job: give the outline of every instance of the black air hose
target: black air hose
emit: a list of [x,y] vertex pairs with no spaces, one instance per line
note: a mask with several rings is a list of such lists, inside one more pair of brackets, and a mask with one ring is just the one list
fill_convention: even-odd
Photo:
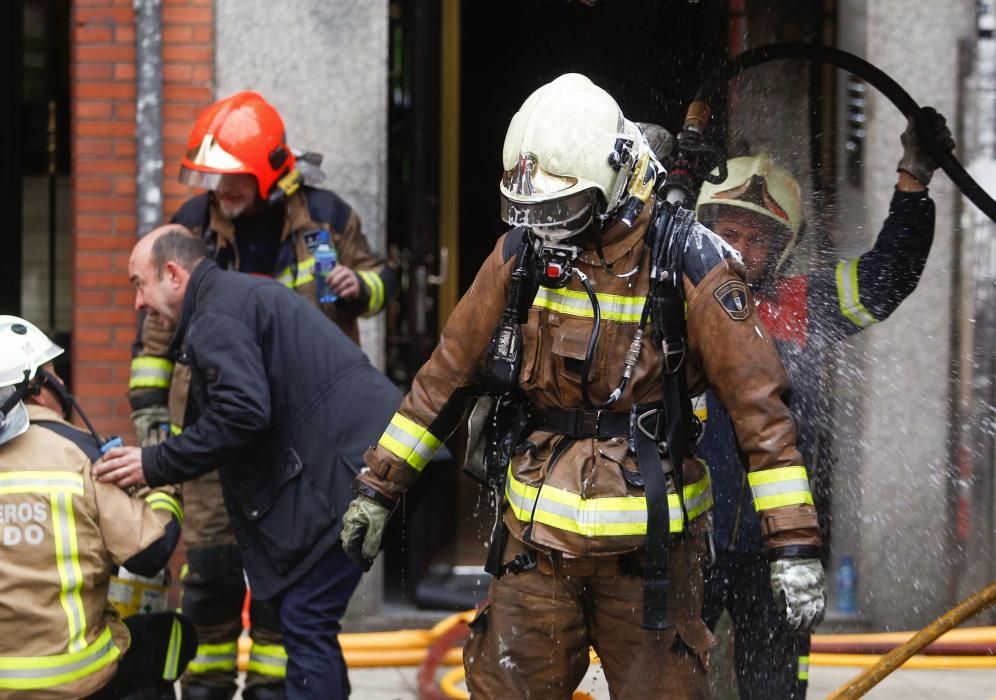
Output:
[[913,120],[921,139],[931,156],[950,178],[957,188],[991,220],[996,221],[996,202],[969,174],[953,154],[942,147],[930,130],[921,113],[921,107],[906,91],[887,74],[870,63],[852,54],[835,48],[798,42],[787,42],[766,45],[751,49],[726,60],[709,75],[696,94],[696,100],[708,104],[708,96],[714,94],[718,86],[752,67],[775,60],[800,59],[827,63],[848,71],[875,87],[897,107],[904,115]]

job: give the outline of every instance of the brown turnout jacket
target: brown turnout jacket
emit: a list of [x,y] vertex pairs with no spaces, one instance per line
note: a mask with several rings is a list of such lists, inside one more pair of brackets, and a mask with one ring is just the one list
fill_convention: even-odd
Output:
[[[795,445],[795,426],[781,397],[787,387],[786,375],[772,342],[757,319],[737,254],[706,228],[697,225],[686,246],[684,290],[686,298],[689,351],[684,365],[691,395],[699,394],[711,385],[732,416],[740,443],[749,458],[751,479],[769,550],[821,545],[804,466]],[[513,535],[521,539],[527,523],[532,522],[528,544],[576,556],[613,555],[642,547],[646,533],[646,505],[642,489],[625,477],[639,469],[625,438],[578,439],[551,466],[550,458],[563,436],[538,430],[528,436],[528,448],[513,457],[507,478],[505,521]],[[462,414],[464,397],[477,381],[490,338],[502,314],[515,256],[507,252],[503,236],[446,324],[436,350],[415,377],[412,388],[377,445],[368,450],[358,489],[371,489],[393,501],[415,480],[435,449],[452,433]],[[540,407],[583,408],[579,371],[594,322],[587,295],[576,278],[563,291],[540,288],[522,328],[524,343],[520,385],[532,403]],[[577,265],[588,275],[601,303],[602,327],[590,388],[594,401],[603,401],[617,385],[649,288],[648,251],[643,242],[650,211],[649,205],[631,230],[618,223],[605,234],[604,254],[617,273],[640,267],[639,274],[622,279],[603,271],[594,250],[585,250]],[[662,356],[647,328],[640,358],[626,390],[610,411],[626,414],[633,405],[660,401]],[[705,513],[711,504],[706,469],[700,461],[685,460],[685,501],[692,519]],[[671,532],[682,528],[672,500]]]

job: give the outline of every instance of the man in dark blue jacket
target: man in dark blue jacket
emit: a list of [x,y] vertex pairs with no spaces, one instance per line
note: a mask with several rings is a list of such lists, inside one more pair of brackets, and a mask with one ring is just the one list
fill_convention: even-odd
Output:
[[348,696],[346,669],[336,637],[340,619],[362,572],[345,557],[339,540],[340,518],[352,496],[350,484],[359,470],[366,447],[379,436],[400,403],[400,392],[341,330],[308,301],[274,281],[222,270],[208,257],[205,243],[180,226],[168,225],[150,233],[136,244],[128,266],[139,310],[154,310],[173,335],[170,353],[176,362],[189,365],[192,378],[184,432],[156,446],[113,449],[94,470],[99,479],[123,485],[181,483],[219,467],[224,495],[254,597],[276,602],[288,657],[286,682],[288,698],[335,698]]
[[[924,150],[911,123],[902,137],[904,155],[898,166],[899,177],[888,215],[873,248],[861,256],[798,276],[778,276],[777,272],[792,250],[802,222],[801,193],[795,178],[763,153],[729,160],[727,179],[719,184],[704,183],[695,209],[700,220],[741,253],[763,328],[773,337],[789,376],[791,391],[789,406],[797,425],[797,443],[811,474],[821,520],[829,511],[829,473],[817,447],[830,409],[828,390],[821,383],[829,352],[837,342],[887,318],[916,287],[928,257],[934,233],[934,207],[926,187],[936,166]],[[710,468],[713,487],[716,564],[706,571],[703,619],[713,629],[725,608],[733,621],[734,662],[741,698],[802,700],[807,693],[809,637],[791,633],[772,595],[759,520],[730,417],[711,391],[699,399],[695,412],[707,425],[698,452]],[[931,108],[923,110],[936,137],[948,148],[955,147],[943,117]]]

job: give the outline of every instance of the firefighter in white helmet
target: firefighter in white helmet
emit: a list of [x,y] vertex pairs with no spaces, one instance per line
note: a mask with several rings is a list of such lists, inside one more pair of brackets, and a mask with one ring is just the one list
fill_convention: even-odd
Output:
[[108,599],[109,582],[118,565],[143,575],[153,575],[165,566],[177,542],[182,509],[178,494],[171,489],[149,492],[145,499],[133,498],[115,486],[94,482],[90,464],[100,456],[102,441],[95,433],[82,431],[68,422],[75,402],[49,364],[64,351],[32,324],[14,316],[0,316],[0,531],[3,543],[0,555],[0,683],[0,698],[134,697],[173,698],[173,684],[196,651],[196,637],[192,624],[173,612],[132,616],[123,622]]
[[[448,321],[434,354],[415,376],[412,389],[366,460],[355,485],[358,495],[344,516],[343,543],[349,556],[368,566],[378,551],[386,517],[463,415],[464,401],[484,380],[499,399],[484,477],[494,491],[500,512],[487,566],[493,576],[488,606],[475,620],[463,656],[472,698],[570,698],[589,665],[589,646],[598,652],[613,698],[707,698],[706,662],[712,640],[699,616],[711,500],[708,473],[689,453],[693,441],[689,396],[714,385],[740,426],[738,436],[752,456],[751,470],[774,486],[805,481],[788,410],[779,398],[786,380],[773,346],[755,330],[752,305],[736,252],[685,212],[663,227],[669,207],[653,195],[661,168],[644,133],[624,115],[611,95],[582,75],[566,74],[532,92],[512,118],[504,141],[500,216],[513,229],[502,236]],[[795,497],[766,510],[768,551],[782,569],[822,575],[810,561],[820,547],[816,514],[801,485]],[[816,580],[789,590],[794,624],[807,629],[823,616],[822,588]]]

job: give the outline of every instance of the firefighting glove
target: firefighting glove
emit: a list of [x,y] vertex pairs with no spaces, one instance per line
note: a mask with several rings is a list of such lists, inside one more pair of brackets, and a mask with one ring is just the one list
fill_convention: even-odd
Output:
[[772,590],[777,607],[784,612],[789,627],[792,631],[802,634],[809,634],[823,621],[826,600],[825,589],[825,573],[821,560],[814,558],[802,558],[800,559],[778,559],[770,563],[770,577]]
[[380,548],[386,525],[392,511],[385,506],[363,495],[358,495],[349,505],[343,517],[343,527],[340,536],[344,550],[348,557],[366,571],[370,569]]
[[166,406],[152,406],[134,410],[131,415],[132,420],[140,446],[144,447],[158,444],[163,441],[169,433],[170,417],[169,412]]
[[[929,183],[933,173],[937,169],[938,165],[928,152],[926,146],[917,131],[915,124],[912,119],[908,119],[908,124],[900,139],[904,149],[902,157],[896,169],[906,171],[924,185]],[[947,126],[945,118],[932,107],[922,107],[920,113],[929,126],[929,130],[944,150],[951,151],[956,147],[950,130]]]

